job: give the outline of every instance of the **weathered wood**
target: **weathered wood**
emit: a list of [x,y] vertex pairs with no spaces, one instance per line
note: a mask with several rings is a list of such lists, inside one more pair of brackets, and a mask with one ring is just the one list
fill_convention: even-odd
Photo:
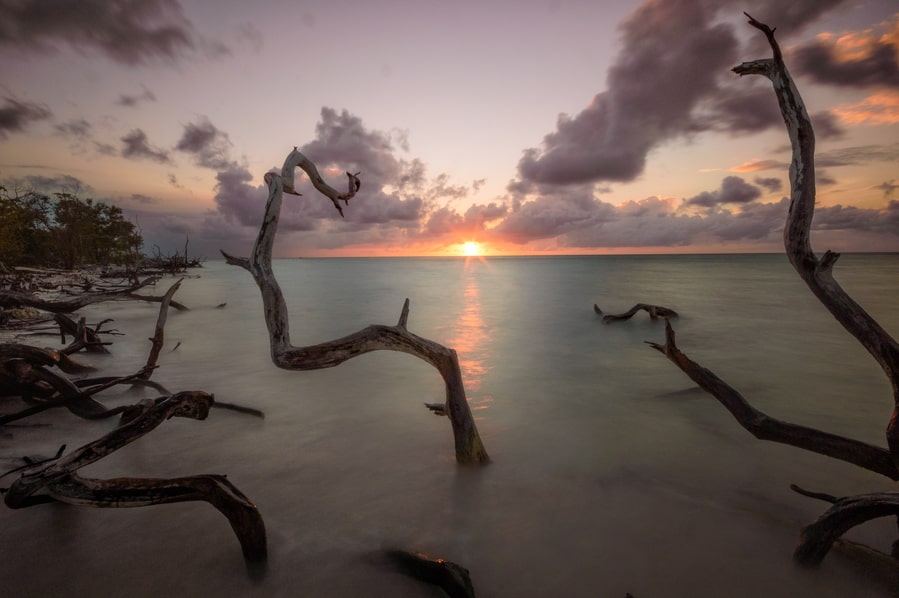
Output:
[[31,307],[53,313],[72,313],[85,306],[100,302],[128,299],[128,295],[139,289],[156,282],[157,278],[148,278],[125,289],[93,293],[85,293],[69,299],[51,300],[45,299],[26,292],[10,290],[0,290],[0,307],[5,308],[23,306]]
[[164,345],[164,330],[167,319],[168,308],[176,291],[180,288],[183,278],[176,281],[163,296],[160,307],[153,337],[149,339],[151,342],[151,347],[145,369],[145,373],[140,377],[145,380],[149,379],[153,370],[157,364],[158,358]]
[[[155,401],[135,417],[102,437],[58,459],[30,464],[5,493],[4,502],[11,508],[23,508],[45,503],[50,499],[76,505],[99,507],[132,507],[200,500],[208,502],[226,516],[241,545],[247,564],[263,562],[267,554],[265,525],[255,505],[222,475],[206,475],[167,479],[124,478],[105,480],[87,479],[77,475],[78,470],[95,462],[150,432],[167,419],[174,417],[205,419],[214,400],[213,395],[200,391],[186,391]],[[37,495],[44,490],[47,495]]]
[[450,598],[475,598],[474,589],[468,569],[445,559],[432,557],[426,554],[398,549],[385,551],[387,555],[400,570],[405,574],[443,589]]
[[840,255],[828,250],[819,260],[811,249],[810,232],[816,199],[814,154],[815,138],[811,121],[798,90],[786,67],[772,28],[747,15],[750,24],[764,33],[772,49],[774,58],[743,63],[732,70],[740,75],[762,75],[771,81],[789,135],[792,151],[789,175],[791,188],[790,205],[784,232],[784,242],[788,258],[801,278],[822,304],[833,316],[875,359],[891,382],[894,402],[894,411],[887,429],[887,442],[894,457],[899,463],[899,345],[884,328],[857,303],[848,294],[833,278],[833,267]]
[[[899,478],[899,344],[834,280],[832,271],[839,255],[828,250],[820,259],[811,250],[810,233],[815,204],[815,139],[812,124],[801,97],[788,71],[772,28],[747,15],[750,25],[764,33],[772,50],[773,58],[742,63],[732,70],[740,75],[762,75],[771,81],[790,140],[792,152],[789,174],[791,189],[790,205],[784,229],[784,242],[786,253],[794,269],[816,297],[845,329],[873,356],[886,375],[892,387],[894,410],[886,431],[888,450],[813,429],[773,419],[753,407],[735,390],[711,372],[691,360],[677,348],[673,329],[667,320],[665,344],[649,343],[663,353],[697,384],[721,402],[741,425],[759,438],[784,443],[855,464],[895,480]],[[804,528],[794,558],[799,564],[818,565],[835,541],[851,528],[874,518],[899,515],[899,493],[889,492],[839,498],[826,494],[809,492],[793,486],[801,494],[834,503],[832,507],[815,522]]]
[[620,320],[627,320],[640,311],[646,311],[650,316],[650,318],[654,320],[660,317],[665,318],[678,317],[678,312],[666,307],[642,303],[638,303],[627,311],[620,314],[604,314],[597,304],[594,304],[594,312],[599,315],[603,315],[603,323],[607,323]]
[[876,518],[892,516],[899,516],[899,492],[881,492],[840,498],[823,514],[816,521],[802,528],[799,543],[794,552],[793,558],[799,564],[807,566],[817,566],[823,560],[835,541],[851,528]]
[[790,445],[851,463],[895,480],[899,480],[899,470],[889,451],[873,445],[773,418],[755,408],[736,390],[712,372],[692,360],[678,348],[675,342],[675,332],[670,322],[666,321],[665,344],[647,343],[662,353],[694,382],[720,402],[743,427],[757,438]]
[[271,359],[280,368],[294,370],[314,370],[336,366],[351,358],[376,350],[388,350],[404,352],[422,359],[436,368],[444,380],[446,395],[446,409],[453,429],[457,462],[464,464],[484,464],[489,462],[489,457],[480,438],[466,398],[457,354],[454,350],[409,332],[406,327],[409,311],[409,299],[405,300],[397,326],[373,325],[339,339],[306,347],[294,347],[290,340],[288,311],[284,297],[271,266],[271,258],[284,192],[296,194],[294,187],[294,170],[298,166],[307,172],[315,188],[330,198],[339,211],[338,200],[349,201],[359,188],[358,177],[349,173],[349,192],[342,195],[324,183],[313,163],[295,148],[286,158],[281,174],[267,173],[265,179],[269,189],[264,217],[250,258],[238,258],[222,252],[228,263],[242,267],[251,273],[261,292],[265,319],[269,334]]

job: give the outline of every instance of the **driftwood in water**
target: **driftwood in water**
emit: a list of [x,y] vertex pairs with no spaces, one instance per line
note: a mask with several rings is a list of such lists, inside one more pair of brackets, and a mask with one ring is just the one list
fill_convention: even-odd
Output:
[[594,312],[599,315],[603,315],[603,323],[607,323],[620,320],[627,320],[640,311],[645,311],[649,314],[651,319],[678,317],[678,313],[669,308],[650,304],[639,303],[636,304],[626,312],[619,314],[604,314],[597,304],[594,304]]
[[444,379],[446,394],[446,408],[454,434],[456,461],[463,464],[484,464],[489,462],[489,457],[478,434],[465,394],[458,358],[455,350],[408,332],[409,299],[404,302],[397,325],[373,325],[342,338],[312,346],[296,347],[290,342],[288,308],[271,266],[272,249],[277,230],[284,192],[297,194],[294,188],[295,169],[299,167],[306,171],[316,189],[328,197],[343,215],[338,200],[349,201],[360,188],[359,179],[348,172],[349,186],[347,193],[340,193],[322,181],[313,163],[295,148],[286,158],[280,175],[268,172],[264,177],[269,190],[265,214],[250,258],[238,258],[222,252],[228,263],[242,267],[251,273],[261,292],[265,318],[270,338],[271,360],[280,368],[294,370],[314,370],[336,366],[351,358],[376,350],[388,350],[404,352],[420,358],[435,367]]
[[[180,279],[167,292],[162,302],[147,364],[139,371],[128,376],[72,380],[55,371],[54,366],[68,373],[88,371],[62,352],[15,344],[0,344],[0,395],[20,396],[34,404],[22,411],[0,417],[0,426],[56,407],[65,407],[77,415],[91,419],[103,418],[122,413],[118,428],[62,458],[62,449],[51,459],[25,459],[26,465],[3,475],[21,471],[20,477],[7,489],[2,489],[5,503],[12,508],[23,508],[56,501],[92,507],[134,507],[190,501],[207,501],[227,517],[241,545],[242,551],[251,573],[259,573],[267,553],[265,527],[256,506],[222,475],[201,475],[169,479],[123,478],[101,480],[80,477],[78,471],[146,434],[170,417],[205,419],[214,402],[213,395],[200,391],[189,391],[109,409],[91,396],[118,384],[132,383],[164,390],[162,386],[149,380],[163,343],[167,309],[172,296],[181,283]],[[261,412],[234,405],[224,407],[261,416]]]
[[[774,58],[743,63],[732,70],[740,75],[761,75],[771,80],[791,142],[792,158],[790,169],[791,197],[784,233],[786,254],[797,273],[817,298],[843,327],[873,356],[889,380],[893,393],[893,413],[886,430],[887,449],[809,428],[773,419],[753,408],[742,396],[711,372],[688,358],[676,347],[670,322],[666,324],[665,344],[650,343],[699,385],[722,403],[742,426],[760,438],[788,444],[855,464],[895,480],[899,478],[899,344],[833,279],[833,268],[840,254],[828,251],[819,259],[811,249],[810,231],[815,203],[814,133],[810,119],[799,93],[785,65],[772,28],[749,17],[749,23],[766,35]],[[818,565],[836,540],[852,527],[875,518],[899,516],[899,493],[887,492],[836,499],[827,495],[801,492],[816,498],[834,499],[833,506],[816,521],[804,529],[793,559],[804,565]],[[899,570],[899,559],[893,560]]]
[[111,321],[107,319],[100,322],[93,329],[87,326],[85,318],[82,317],[77,323],[66,315],[62,313],[55,313],[54,318],[59,327],[61,340],[65,343],[65,335],[73,336],[73,341],[66,347],[62,351],[67,354],[71,354],[79,351],[83,349],[89,352],[106,354],[110,352],[105,347],[108,343],[102,341],[99,336],[100,328],[104,323]]
[[34,463],[24,469],[21,475],[5,493],[4,502],[11,508],[23,508],[54,501],[77,505],[97,507],[134,507],[200,500],[208,502],[226,516],[241,545],[245,560],[249,563],[261,563],[267,558],[265,524],[255,505],[222,475],[203,475],[169,479],[122,478],[103,480],[84,478],[77,474],[78,470],[97,461],[148,433],[165,420],[175,416],[201,420],[205,419],[213,402],[213,395],[200,391],[187,391],[159,399],[141,414],[102,437],[50,463]]
[[387,555],[396,566],[405,574],[443,589],[450,598],[474,598],[475,594],[468,569],[457,564],[440,558],[436,558],[420,553],[397,549],[385,551]]
[[6,308],[26,306],[53,313],[72,313],[85,306],[101,302],[128,299],[129,295],[142,288],[156,282],[157,278],[148,278],[126,288],[92,293],[84,293],[68,299],[59,299],[53,300],[43,298],[28,292],[11,290],[0,290],[0,307]]

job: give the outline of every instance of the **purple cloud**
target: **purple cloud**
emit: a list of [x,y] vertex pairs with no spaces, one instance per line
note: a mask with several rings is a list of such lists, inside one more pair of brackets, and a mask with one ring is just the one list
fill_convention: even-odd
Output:
[[62,1],[42,2],[0,2],[0,44],[39,50],[54,48],[61,42],[81,51],[98,50],[114,61],[130,65],[134,65],[158,59],[174,60],[184,51],[193,49],[196,43],[193,28],[185,16],[178,0],[81,0],[77,2]]
[[734,176],[727,176],[722,181],[720,189],[712,192],[703,192],[684,201],[686,205],[711,208],[727,204],[744,204],[759,198],[762,191],[757,187],[750,184],[740,177]]
[[123,147],[121,155],[126,158],[146,158],[161,163],[169,163],[170,160],[167,152],[151,145],[148,140],[146,133],[140,129],[134,129],[126,135],[122,137]]
[[9,133],[20,132],[25,130],[33,123],[50,118],[52,113],[46,106],[32,102],[24,102],[5,96],[3,105],[0,108],[0,139],[5,139]]

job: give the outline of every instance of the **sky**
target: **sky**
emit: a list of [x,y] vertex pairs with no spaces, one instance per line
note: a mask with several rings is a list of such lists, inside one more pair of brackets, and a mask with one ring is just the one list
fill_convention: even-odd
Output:
[[0,0],[0,182],[10,191],[72,192],[121,207],[145,237],[144,251],[169,255],[189,244],[189,255],[217,258],[220,250],[247,256],[262,218],[267,191],[262,178],[296,146],[342,191],[347,171],[360,172],[361,188],[341,215],[307,180],[297,181],[302,197],[286,196],[275,256],[461,255],[466,244],[486,255],[628,253],[779,252],[787,207],[789,143],[770,83],[760,77],[738,77],[729,70],[744,61],[771,57],[763,36],[747,24],[743,11],[772,26],[812,118],[817,138],[817,205],[811,240],[816,251],[899,251],[899,5],[893,0],[480,0],[309,0],[241,2],[229,0]]

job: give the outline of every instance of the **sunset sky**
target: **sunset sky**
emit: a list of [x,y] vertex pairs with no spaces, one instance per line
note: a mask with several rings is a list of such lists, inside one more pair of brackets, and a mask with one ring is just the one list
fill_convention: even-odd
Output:
[[298,145],[336,188],[346,188],[345,170],[361,171],[362,189],[341,215],[304,180],[300,197],[286,197],[276,256],[429,255],[473,253],[508,254],[780,251],[788,182],[789,143],[769,82],[758,77],[740,78],[729,71],[740,62],[771,56],[762,34],[747,25],[743,10],[774,27],[815,125],[818,142],[818,203],[812,240],[817,251],[899,251],[899,4],[894,0],[453,0],[327,0],[238,2],[229,0],[0,0],[0,182],[10,190],[68,191],[118,205],[141,229],[147,251],[175,252],[190,237],[190,254],[218,258],[218,250],[247,255],[267,197],[262,177]]

